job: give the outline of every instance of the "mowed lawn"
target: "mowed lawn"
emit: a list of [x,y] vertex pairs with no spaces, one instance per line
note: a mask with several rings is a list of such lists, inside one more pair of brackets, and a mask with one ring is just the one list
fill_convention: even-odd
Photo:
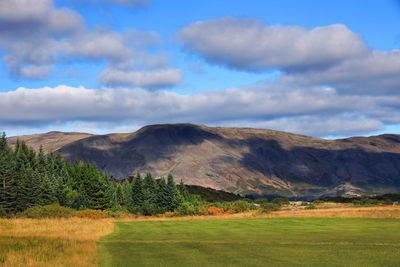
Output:
[[98,258],[101,266],[400,266],[400,220],[393,219],[305,218],[264,218],[261,219],[203,220],[120,222],[115,223],[115,232],[102,238],[98,245]]

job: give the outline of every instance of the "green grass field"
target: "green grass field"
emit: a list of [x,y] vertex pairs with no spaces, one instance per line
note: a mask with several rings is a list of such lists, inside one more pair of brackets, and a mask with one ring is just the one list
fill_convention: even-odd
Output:
[[118,222],[115,226],[115,232],[102,238],[98,245],[98,256],[101,266],[400,266],[400,220],[392,219],[367,219],[311,218],[276,218],[270,219],[203,220],[128,222]]

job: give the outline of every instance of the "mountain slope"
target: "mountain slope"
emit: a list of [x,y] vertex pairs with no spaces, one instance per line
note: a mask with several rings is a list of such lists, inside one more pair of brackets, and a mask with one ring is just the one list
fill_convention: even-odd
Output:
[[335,140],[327,140],[282,132],[269,130],[244,128],[210,127],[188,124],[164,124],[145,127],[134,133],[91,136],[60,146],[59,152],[69,160],[85,160],[94,161],[101,168],[119,177],[132,175],[138,171],[143,172],[149,171],[158,176],[166,176],[170,171],[178,179],[183,179],[185,183],[226,190],[243,194],[280,195],[291,197],[299,197],[341,194],[365,194],[382,193],[400,191],[400,135],[385,135],[369,137],[358,137]]
[[55,151],[59,149],[65,145],[78,140],[92,136],[93,135],[85,133],[79,133],[73,132],[67,133],[55,131],[41,134],[28,135],[16,137],[10,137],[8,140],[10,145],[15,145],[17,139],[25,141],[28,145],[32,147],[38,152],[41,145],[43,147],[44,151],[49,152]]

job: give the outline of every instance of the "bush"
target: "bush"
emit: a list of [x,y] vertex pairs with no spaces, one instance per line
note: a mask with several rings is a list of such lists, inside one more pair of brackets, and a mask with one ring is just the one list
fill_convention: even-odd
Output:
[[86,209],[88,210],[84,210],[78,211],[76,212],[77,216],[81,218],[96,219],[107,218],[108,216],[107,212],[100,210]]
[[262,204],[269,203],[269,200],[266,198],[258,198],[260,199],[256,199],[255,202],[257,204]]
[[75,216],[76,212],[72,209],[71,208],[63,207],[57,204],[50,204],[52,205],[40,206],[34,206],[18,214],[17,213],[17,217],[38,218],[69,218]]
[[247,212],[248,211],[251,209],[251,204],[253,204],[243,200],[238,200],[238,201],[233,202],[231,206],[231,209],[233,213]]
[[114,218],[129,217],[133,216],[128,213],[124,211],[120,210],[106,210],[105,212],[107,217],[112,218]]
[[309,204],[311,205],[308,205],[304,208],[307,210],[317,209],[317,207],[313,204]]
[[280,205],[273,203],[264,203],[266,204],[261,204],[259,210],[259,212],[264,213],[269,213],[273,211],[279,211],[280,209]]
[[214,206],[210,207],[209,207],[207,211],[207,214],[210,215],[221,215],[225,212],[224,211],[222,208],[212,207]]
[[176,217],[180,216],[179,212],[175,211],[171,212],[166,212],[165,211],[164,216],[169,217]]
[[352,202],[354,206],[378,206],[380,203],[380,201],[376,199],[373,199],[366,198],[358,200],[353,200]]
[[289,205],[290,203],[288,199],[284,198],[276,198],[271,201],[271,202],[280,206],[285,205]]
[[2,207],[0,207],[0,218],[6,218],[8,216],[6,210]]
[[198,215],[207,215],[208,213],[208,207],[206,206],[203,206],[199,207],[198,211]]
[[146,216],[150,216],[155,215],[159,213],[158,207],[153,203],[151,203],[147,201],[145,201],[141,207],[141,211],[140,209],[141,214],[142,214]]

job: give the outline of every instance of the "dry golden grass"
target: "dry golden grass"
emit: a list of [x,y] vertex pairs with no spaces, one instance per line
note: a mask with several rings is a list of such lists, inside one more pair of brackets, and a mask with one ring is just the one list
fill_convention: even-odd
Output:
[[393,218],[400,219],[400,206],[372,207],[357,207],[340,206],[336,207],[330,207],[311,210],[300,209],[296,210],[284,210],[273,212],[266,214],[261,214],[255,211],[235,214],[227,214],[215,216],[210,215],[208,216],[196,216],[174,217],[170,218],[166,217],[139,217],[135,219],[128,218],[126,219],[120,219],[117,221],[147,221],[186,220],[209,220],[230,219],[253,218],[267,218],[304,217],[327,218]]
[[96,266],[96,242],[103,236],[112,233],[114,229],[113,224],[114,220],[110,219],[93,220],[78,218],[73,218],[69,219],[4,219],[0,220],[0,266]]
[[273,212],[262,216],[274,218],[279,217],[309,217],[332,218],[393,218],[400,219],[400,206],[388,206],[384,207],[342,207],[321,209],[307,210],[289,210]]

